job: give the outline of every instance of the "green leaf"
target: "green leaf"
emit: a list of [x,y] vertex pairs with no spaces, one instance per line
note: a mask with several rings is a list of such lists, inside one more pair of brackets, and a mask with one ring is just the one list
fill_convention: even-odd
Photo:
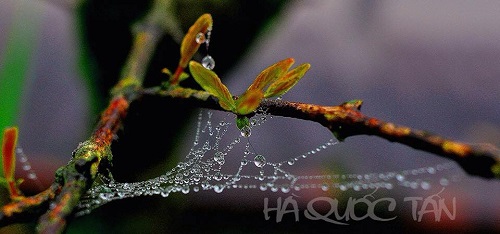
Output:
[[236,113],[240,115],[246,115],[254,111],[259,106],[261,101],[264,96],[263,92],[260,90],[248,90],[236,100]]
[[190,77],[188,73],[182,72],[179,78],[179,82],[180,82]]
[[264,95],[264,97],[268,98],[269,97],[280,96],[284,94],[290,90],[305,74],[309,69],[310,68],[310,64],[308,63],[304,63],[294,69],[290,71],[285,75],[281,77],[269,86]]
[[249,118],[245,116],[237,116],[236,120],[236,124],[238,128],[238,129],[242,130],[244,128],[249,126],[250,125]]
[[284,75],[293,64],[295,62],[293,58],[287,58],[272,65],[265,69],[258,75],[254,81],[249,87],[247,90],[255,90],[255,89],[263,91],[265,87]]
[[[178,78],[178,82],[180,82],[190,77],[191,76],[187,73],[183,72],[181,72]],[[169,69],[167,68],[163,68],[161,71],[162,73],[167,75],[169,78],[169,80],[171,80],[173,75]]]
[[232,96],[226,86],[222,83],[220,79],[215,72],[212,71],[205,68],[199,63],[195,61],[190,61],[189,65],[191,73],[196,82],[206,91],[218,98],[219,104],[223,109],[234,112],[236,111],[236,106]]
[[341,106],[352,109],[355,109],[360,110],[361,106],[363,102],[364,101],[357,99],[353,99],[355,100],[352,100],[342,103]]

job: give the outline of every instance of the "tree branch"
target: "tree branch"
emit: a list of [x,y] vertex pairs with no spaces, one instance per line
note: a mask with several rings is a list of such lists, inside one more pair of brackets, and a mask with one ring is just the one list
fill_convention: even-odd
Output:
[[[456,161],[468,174],[490,179],[493,178],[500,179],[500,150],[496,147],[490,144],[469,144],[445,138],[429,132],[395,124],[364,115],[360,111],[362,101],[358,100],[347,102],[337,106],[325,106],[295,102],[266,99],[261,102],[260,107],[266,110],[266,113],[276,116],[282,116],[318,122],[327,128],[341,141],[351,136],[360,135],[373,135],[383,138],[392,142],[396,142],[450,159]],[[199,91],[178,87],[165,91],[154,89],[145,90],[145,94],[167,96],[171,98],[184,99],[196,102],[201,107],[214,109],[224,111],[218,104],[215,97],[204,91]]]
[[126,116],[129,104],[137,98],[137,91],[141,88],[148,65],[158,42],[165,31],[170,30],[170,19],[171,1],[165,0],[156,0],[151,10],[140,23],[134,26],[134,41],[127,61],[122,71],[120,80],[111,91],[111,100],[107,108],[103,111],[99,122],[92,136],[86,141],[80,144],[74,152],[72,160],[65,166],[58,169],[55,182],[48,190],[34,196],[22,198],[4,206],[0,220],[0,225],[6,225],[10,223],[38,217],[44,209],[46,213],[40,217],[37,229],[39,233],[61,233],[65,230],[68,219],[72,217],[73,211],[82,196],[93,183],[99,172],[104,169],[102,165],[109,165],[113,157],[110,149],[113,137],[121,126],[123,120]]

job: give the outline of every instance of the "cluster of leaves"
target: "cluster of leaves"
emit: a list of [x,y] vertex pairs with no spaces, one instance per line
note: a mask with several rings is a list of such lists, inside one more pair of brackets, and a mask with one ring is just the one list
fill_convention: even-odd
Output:
[[172,75],[168,69],[164,69],[165,74],[170,75],[168,86],[176,85],[181,81],[190,76],[183,72],[188,64],[191,74],[197,83],[206,91],[218,99],[220,107],[237,115],[237,124],[238,128],[243,129],[249,125],[249,119],[245,116],[254,112],[260,104],[263,98],[279,97],[283,95],[287,92],[303,77],[310,67],[310,63],[304,63],[290,70],[295,61],[293,58],[287,58],[268,67],[262,71],[244,93],[238,96],[233,96],[228,89],[222,82],[216,73],[204,67],[198,62],[191,59],[199,48],[200,43],[196,41],[196,37],[200,34],[204,34],[211,30],[213,24],[210,14],[204,14],[191,26],[183,40],[181,46],[181,58],[175,73]]

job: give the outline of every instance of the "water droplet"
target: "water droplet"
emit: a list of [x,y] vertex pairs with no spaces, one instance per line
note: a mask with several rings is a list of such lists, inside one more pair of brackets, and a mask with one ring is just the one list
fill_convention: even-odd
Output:
[[261,186],[259,187],[261,191],[266,191],[267,189],[267,185],[263,183],[259,185]]
[[214,159],[218,164],[223,165],[225,161],[224,158],[224,153],[219,151],[214,154]]
[[445,186],[449,185],[449,180],[445,178],[441,178],[440,180],[440,184],[443,186]]
[[204,175],[200,173],[201,174],[195,174],[193,177],[193,181],[198,182],[200,181],[202,176]]
[[241,130],[241,136],[244,137],[250,137],[251,135],[251,128],[248,126],[244,126]]
[[160,195],[163,197],[168,197],[168,196],[170,192],[169,190],[165,190],[161,191]]
[[103,194],[99,194],[100,199],[104,200],[102,201],[106,201],[110,200],[113,196],[112,194],[108,194],[102,193]]
[[214,185],[214,186],[213,188],[216,193],[220,193],[224,190],[224,186],[219,184],[218,185]]
[[294,158],[290,158],[292,159],[289,159],[287,163],[289,164],[287,165],[293,165],[295,163],[295,159]]
[[396,178],[398,181],[402,181],[405,180],[405,176],[401,175],[402,174],[398,174],[397,173]]
[[34,180],[37,179],[37,175],[35,173],[31,172],[29,173],[28,173],[27,177],[30,179]]
[[248,160],[246,159],[242,159],[241,164],[242,165],[244,166],[248,164]]
[[431,188],[431,184],[429,182],[425,181],[424,181],[422,182],[421,183],[421,188],[425,190],[429,190]]
[[215,60],[209,55],[208,55],[204,57],[201,62],[204,67],[209,70],[212,70],[215,66]]
[[26,163],[28,160],[26,156],[22,155],[23,156],[19,157],[19,161],[22,163]]
[[428,167],[430,168],[427,168],[427,172],[430,174],[435,174],[436,173],[436,169],[432,167]]
[[205,42],[206,40],[205,34],[201,32],[200,32],[196,35],[195,40],[198,44],[201,44]]
[[323,191],[327,191],[329,187],[328,184],[324,183],[321,187],[321,188]]
[[222,178],[222,174],[220,172],[216,172],[218,173],[215,173],[214,178],[215,180],[220,181]]
[[28,164],[26,164],[22,166],[23,170],[27,171],[31,169],[31,166]]
[[181,190],[183,194],[188,194],[190,190],[189,186],[185,186],[181,188],[183,189]]
[[256,166],[260,168],[264,167],[266,163],[266,160],[264,156],[259,154],[260,155],[258,155],[254,158],[254,162],[255,166]]

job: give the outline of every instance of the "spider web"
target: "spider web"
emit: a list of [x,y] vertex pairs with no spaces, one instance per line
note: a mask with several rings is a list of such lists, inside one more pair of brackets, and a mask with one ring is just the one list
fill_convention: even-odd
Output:
[[451,170],[458,171],[459,169],[454,162],[447,162],[429,166],[400,170],[369,173],[300,175],[291,169],[296,168],[300,172],[300,164],[329,150],[340,143],[335,138],[331,138],[316,146],[311,149],[284,159],[262,154],[257,150],[259,145],[252,145],[252,132],[265,124],[268,120],[282,117],[274,117],[261,110],[251,118],[249,127],[241,131],[236,127],[234,114],[202,109],[197,116],[196,129],[192,145],[187,154],[177,165],[161,176],[144,181],[136,182],[119,182],[112,179],[101,177],[100,182],[87,191],[81,200],[78,206],[77,216],[88,214],[93,210],[111,201],[133,197],[158,195],[166,198],[173,193],[187,194],[204,190],[211,190],[216,193],[221,193],[226,190],[235,189],[255,190],[288,193],[296,191],[312,189],[349,191],[376,190],[384,189],[390,190],[397,186],[415,189],[429,190],[435,183],[445,187],[451,182],[459,180],[458,173],[451,177],[440,175]]

